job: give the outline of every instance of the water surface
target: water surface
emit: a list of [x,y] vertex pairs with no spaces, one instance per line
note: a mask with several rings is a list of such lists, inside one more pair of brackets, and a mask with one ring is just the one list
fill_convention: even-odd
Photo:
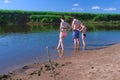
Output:
[[[26,33],[21,32],[9,33],[4,33],[0,34],[0,64],[1,62],[0,69],[0,73],[4,73],[12,70],[20,66],[24,66],[23,65],[35,62],[44,62],[48,60],[47,57],[46,46],[50,47],[49,48],[49,51],[51,55],[52,58],[54,59],[58,58],[58,51],[55,49],[57,46],[59,38],[59,30],[48,28],[50,29],[45,31],[29,32],[29,31]],[[119,38],[120,32],[119,30],[111,30],[107,31],[105,30],[101,30],[99,31],[89,31],[88,30],[86,39],[87,45],[87,50],[97,49],[114,44],[120,42],[120,36]],[[66,37],[64,42],[65,48],[65,52],[64,52],[66,56],[71,55],[72,55],[73,50],[73,46],[72,31],[68,32],[67,37]],[[80,39],[81,41],[81,38]],[[81,49],[80,50],[81,52]]]

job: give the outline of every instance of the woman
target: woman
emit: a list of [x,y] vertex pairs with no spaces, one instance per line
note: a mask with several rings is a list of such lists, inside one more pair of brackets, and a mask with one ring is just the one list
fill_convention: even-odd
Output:
[[61,21],[60,25],[60,29],[59,42],[57,48],[58,49],[59,49],[61,45],[62,50],[64,50],[64,45],[63,40],[67,35],[67,29],[69,28],[70,31],[71,27],[66,21],[65,23],[65,19],[63,15],[60,19]]

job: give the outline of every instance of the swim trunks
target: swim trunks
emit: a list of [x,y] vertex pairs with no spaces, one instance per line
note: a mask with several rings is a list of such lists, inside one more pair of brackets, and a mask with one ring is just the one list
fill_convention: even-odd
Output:
[[74,39],[79,38],[79,31],[77,30],[73,30],[73,37]]

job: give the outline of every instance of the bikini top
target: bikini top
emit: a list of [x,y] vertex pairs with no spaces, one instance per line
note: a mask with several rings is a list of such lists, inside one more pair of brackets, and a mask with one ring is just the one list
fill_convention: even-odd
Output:
[[61,22],[60,27],[60,31],[62,31],[66,32],[69,26],[70,29],[72,27],[66,22]]

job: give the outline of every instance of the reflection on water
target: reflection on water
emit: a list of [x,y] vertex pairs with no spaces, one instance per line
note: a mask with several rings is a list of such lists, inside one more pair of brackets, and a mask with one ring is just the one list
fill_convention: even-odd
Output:
[[65,57],[64,56],[64,50],[62,49],[58,49],[59,58]]
[[30,33],[37,32],[48,32],[52,30],[58,30],[59,26],[60,25],[0,25],[0,33],[28,33],[32,32]]
[[76,55],[78,55],[80,52],[79,48],[74,48],[73,53]]
[[[0,33],[16,33],[20,32],[24,33],[35,32],[48,32],[52,30],[59,30],[59,24],[57,25],[37,25],[39,24],[35,25],[36,24],[32,25],[0,25]],[[106,30],[106,31],[113,30],[120,30],[120,24],[86,24],[86,25],[88,29],[88,31],[93,31]]]
[[103,24],[98,23],[100,24],[86,24],[86,26],[87,26],[89,31],[98,31],[103,30],[107,31],[112,30],[120,30],[120,24],[109,24],[103,23],[105,24],[101,23]]
[[[81,51],[81,47],[79,50],[74,50],[73,47],[73,42],[72,33],[71,31],[67,33],[67,36],[64,41],[64,45],[65,51],[59,50],[58,51],[54,48],[58,46],[57,45],[59,40],[59,26],[52,26],[48,25],[44,26],[37,25],[39,26],[22,26],[22,25],[18,27],[12,26],[1,26],[0,31],[0,63],[2,63],[0,66],[0,73],[3,73],[15,68],[19,66],[24,65],[28,63],[35,62],[40,62],[47,61],[46,46],[48,46],[50,50],[50,55],[51,53],[52,58],[56,58],[60,57],[64,55],[64,56],[68,56],[69,55],[73,52],[77,54],[78,53]],[[101,30],[99,31],[90,31],[89,33],[89,27],[88,29],[86,39],[87,50],[89,50],[103,47],[116,43],[120,42],[120,37],[117,37],[120,35],[120,31],[119,30],[117,31],[112,30],[112,31]],[[59,57],[58,55],[59,52]],[[81,38],[80,39],[81,41]]]

